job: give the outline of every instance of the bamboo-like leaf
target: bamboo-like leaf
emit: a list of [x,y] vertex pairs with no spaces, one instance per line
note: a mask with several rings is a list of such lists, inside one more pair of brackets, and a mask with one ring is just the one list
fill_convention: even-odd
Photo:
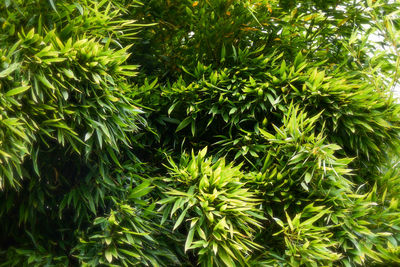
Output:
[[189,249],[192,243],[195,231],[196,230],[194,226],[193,228],[190,229],[186,239],[185,246],[185,252]]
[[185,217],[189,207],[185,208],[187,209],[184,209],[176,221],[174,225],[173,230],[175,230],[182,222]]
[[176,132],[177,132],[183,129],[187,126],[192,122],[192,118],[190,117],[185,118],[183,121],[182,120],[178,126],[177,125]]
[[29,84],[28,86],[23,86],[17,87],[8,91],[5,95],[7,96],[11,96],[16,95],[22,93],[26,91],[30,88]]
[[13,72],[19,68],[20,64],[16,63],[13,63],[10,65],[5,69],[0,72],[0,78],[3,78],[8,76]]
[[106,260],[110,263],[111,263],[113,259],[113,256],[110,249],[106,249],[105,254],[104,253]]

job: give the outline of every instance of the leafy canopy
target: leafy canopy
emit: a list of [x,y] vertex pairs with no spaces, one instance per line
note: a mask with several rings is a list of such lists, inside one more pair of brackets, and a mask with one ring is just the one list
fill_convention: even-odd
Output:
[[77,0],[67,2],[48,0],[0,0],[0,260],[0,266],[135,266],[384,266],[400,264],[400,170],[398,166],[400,142],[400,106],[392,91],[398,84],[400,60],[398,45],[400,38],[399,2],[385,0],[347,1],[227,0],[113,1]]

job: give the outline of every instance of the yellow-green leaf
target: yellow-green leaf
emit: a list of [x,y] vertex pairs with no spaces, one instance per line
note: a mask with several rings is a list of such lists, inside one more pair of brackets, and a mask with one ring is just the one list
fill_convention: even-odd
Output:
[[23,92],[24,92],[30,88],[30,86],[21,86],[19,87],[18,87],[8,91],[5,95],[7,96],[11,96],[19,94]]

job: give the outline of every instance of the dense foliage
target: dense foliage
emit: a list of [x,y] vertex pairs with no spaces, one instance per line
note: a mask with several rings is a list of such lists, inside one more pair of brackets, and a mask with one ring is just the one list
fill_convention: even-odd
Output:
[[384,266],[400,264],[400,158],[400,105],[393,94],[400,74],[400,4],[394,1],[278,0],[178,0],[106,1],[0,0],[0,266],[267,266]]

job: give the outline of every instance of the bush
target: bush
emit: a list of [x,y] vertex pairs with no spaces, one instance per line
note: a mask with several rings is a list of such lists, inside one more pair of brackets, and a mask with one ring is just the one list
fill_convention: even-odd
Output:
[[[120,49],[113,45],[111,38],[100,44],[96,37],[82,33],[94,27],[98,27],[102,20],[76,31],[69,31],[65,21],[70,14],[77,20],[85,18],[86,22],[96,16],[96,8],[103,8],[104,20],[111,18],[115,21],[121,12],[113,6],[114,12],[107,17],[107,8],[92,2],[82,2],[71,9],[71,5],[60,5],[57,10],[50,11],[50,3],[46,1],[29,1],[13,2],[5,1],[0,4],[0,16],[4,21],[5,30],[1,36],[0,52],[1,122],[1,153],[0,182],[2,189],[0,215],[2,219],[1,240],[4,265],[9,266],[32,264],[67,264],[72,258],[71,249],[78,243],[78,236],[76,232],[86,228],[98,214],[108,212],[111,206],[109,196],[120,197],[127,193],[122,189],[130,182],[115,176],[115,169],[124,169],[120,162],[133,157],[129,149],[132,144],[133,135],[145,121],[140,116],[141,112],[124,93],[129,90],[128,77],[135,75],[136,66],[126,65],[129,47]],[[77,16],[78,10],[84,7],[87,13]],[[103,30],[101,34],[122,28],[118,24],[115,29]],[[126,21],[131,30],[132,24]],[[34,16],[29,18],[30,11]],[[60,17],[57,12],[66,16]]]
[[[387,1],[285,1],[281,0],[137,1],[114,0],[110,1],[81,0],[65,3],[48,0],[5,0],[0,2],[0,218],[0,266],[98,266],[195,266],[384,266],[400,264],[399,156],[400,107],[392,92],[398,82],[400,53],[396,45],[399,39],[398,3]],[[383,42],[370,40],[372,36],[381,38]]]
[[222,157],[216,163],[212,164],[212,158],[204,158],[208,149],[204,148],[196,157],[193,153],[190,158],[183,156],[178,166],[171,160],[170,174],[171,178],[166,178],[165,182],[168,186],[165,190],[166,197],[162,198],[158,203],[162,205],[159,210],[163,212],[163,222],[169,214],[171,218],[179,211],[179,216],[173,219],[173,230],[177,229],[187,217],[185,231],[187,236],[184,247],[185,251],[195,249],[199,264],[206,266],[214,265],[219,266],[240,264],[245,265],[247,255],[255,248],[262,248],[252,241],[255,231],[261,228],[263,217],[261,212],[257,207],[260,201],[256,199],[256,194],[245,187],[244,175],[240,170],[240,166],[235,167],[231,164],[227,165]]

